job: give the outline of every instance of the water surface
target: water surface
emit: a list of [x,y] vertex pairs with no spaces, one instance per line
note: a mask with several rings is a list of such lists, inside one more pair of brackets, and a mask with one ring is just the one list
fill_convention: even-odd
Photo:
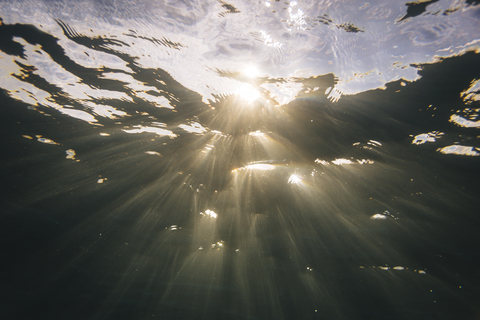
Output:
[[474,319],[480,316],[478,185],[480,60],[479,49],[479,1],[428,1],[419,3],[343,1],[177,2],[140,0],[135,2],[119,1],[0,1],[0,95],[2,139],[1,229],[2,239],[2,314],[9,319]]

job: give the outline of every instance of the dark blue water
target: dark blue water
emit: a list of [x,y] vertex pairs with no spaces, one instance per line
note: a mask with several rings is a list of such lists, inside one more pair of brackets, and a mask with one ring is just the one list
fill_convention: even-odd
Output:
[[479,2],[431,1],[419,3],[375,2],[160,2],[53,2],[1,1],[0,6],[0,126],[2,134],[0,209],[1,319],[475,319],[480,318],[479,154],[480,101]]

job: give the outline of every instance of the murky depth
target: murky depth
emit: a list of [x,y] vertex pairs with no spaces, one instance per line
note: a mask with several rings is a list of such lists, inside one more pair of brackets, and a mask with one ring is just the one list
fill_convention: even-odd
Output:
[[7,247],[3,254],[4,311],[8,318],[97,319],[473,319],[479,315],[478,237],[478,128],[480,61],[478,50],[479,4],[474,1],[401,3],[306,1],[216,2],[74,2],[3,2],[0,6],[0,97],[2,140],[2,238]]

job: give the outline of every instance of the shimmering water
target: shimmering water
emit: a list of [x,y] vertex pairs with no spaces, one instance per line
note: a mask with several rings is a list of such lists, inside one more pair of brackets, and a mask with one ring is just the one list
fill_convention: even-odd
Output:
[[480,7],[478,1],[426,1],[415,3],[375,1],[136,1],[0,1],[0,101],[2,138],[1,221],[1,319],[476,319],[480,317],[479,187]]

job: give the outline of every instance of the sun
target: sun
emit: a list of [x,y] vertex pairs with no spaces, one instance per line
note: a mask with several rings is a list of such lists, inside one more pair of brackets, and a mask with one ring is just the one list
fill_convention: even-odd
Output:
[[260,73],[259,69],[255,66],[253,65],[249,65],[243,70],[243,74],[250,78],[254,78],[258,77]]
[[259,98],[260,94],[258,90],[253,87],[252,85],[247,84],[243,84],[237,89],[236,93],[240,98],[248,102],[252,102]]

